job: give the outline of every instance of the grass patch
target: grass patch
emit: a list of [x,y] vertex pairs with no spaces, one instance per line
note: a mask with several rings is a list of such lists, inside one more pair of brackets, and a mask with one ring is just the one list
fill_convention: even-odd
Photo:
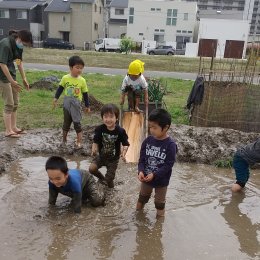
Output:
[[[40,128],[60,128],[63,121],[62,96],[59,100],[59,105],[57,109],[53,110],[52,107],[52,101],[56,90],[52,91],[37,89],[32,89],[29,91],[23,90],[20,96],[20,105],[18,111],[18,125],[27,129]],[[163,83],[167,85],[167,93],[164,98],[168,111],[171,113],[174,124],[188,124],[188,117],[184,107],[192,86],[193,82],[191,81],[178,80],[170,78],[162,78]],[[120,97],[120,89],[123,78],[123,76],[111,76],[99,74],[84,74],[89,88],[89,93],[93,95],[98,100],[103,103],[114,103],[119,105]],[[31,83],[38,81],[42,78],[50,75],[57,76],[60,80],[64,73],[65,72],[53,71],[27,71],[26,73],[28,81]],[[88,125],[95,124],[101,121],[99,113],[92,113],[83,116],[82,125]],[[2,113],[0,113],[0,131],[4,130]],[[3,106],[3,101],[0,97],[0,109],[2,112]],[[17,79],[21,84],[21,79],[19,73],[17,73]]]
[[[33,63],[60,64],[67,65],[69,57],[73,55],[78,55],[86,62],[86,66],[95,67],[115,68],[126,69],[131,61],[135,59],[141,59],[145,64],[145,70],[179,72],[190,72],[197,73],[199,69],[199,58],[190,58],[182,56],[170,56],[162,55],[154,56],[139,54],[128,54],[128,55],[117,53],[107,53],[91,51],[69,50],[48,49],[34,48],[25,48],[23,58],[24,62]],[[246,67],[247,61],[245,60],[223,59],[214,59],[214,69],[219,69],[227,71],[232,67],[237,71],[244,71]],[[208,69],[210,68],[211,58],[204,57],[202,61],[202,67]],[[258,61],[258,65],[256,71],[260,69],[260,61]]]
[[214,165],[219,168],[232,168],[233,164],[232,162],[233,162],[232,158],[229,158],[225,160],[218,160],[214,162]]

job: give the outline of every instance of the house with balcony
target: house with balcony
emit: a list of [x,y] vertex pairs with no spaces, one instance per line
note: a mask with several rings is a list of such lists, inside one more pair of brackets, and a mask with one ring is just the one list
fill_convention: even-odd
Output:
[[121,38],[126,35],[127,29],[128,8],[128,0],[112,0],[109,6],[109,10],[108,27],[108,37],[113,38]]
[[48,3],[44,1],[9,1],[0,1],[0,40],[8,35],[9,30],[14,29],[26,29],[31,31],[33,36],[34,41],[39,41],[45,38],[45,25],[44,10]]
[[74,44],[75,48],[84,49],[87,45],[87,48],[92,48],[94,42],[99,38],[104,37],[104,23],[103,19],[104,7],[102,0],[52,0],[48,6],[45,11],[48,15],[48,37],[55,38],[60,38],[66,41],[69,41]]
[[190,3],[179,1],[173,1],[165,0],[167,1],[145,0],[129,0],[128,9],[127,36],[131,37],[134,41],[141,42],[144,40],[155,41],[159,44],[170,44],[177,47],[175,49],[184,50],[187,42],[193,42],[197,34],[196,32],[197,28],[197,3]]

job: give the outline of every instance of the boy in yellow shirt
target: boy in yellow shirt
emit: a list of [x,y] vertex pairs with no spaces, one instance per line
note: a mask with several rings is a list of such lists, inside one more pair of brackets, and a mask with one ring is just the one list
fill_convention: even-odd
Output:
[[54,107],[57,107],[57,102],[59,98],[63,91],[65,95],[64,99],[63,108],[64,115],[63,132],[63,144],[66,145],[67,139],[67,135],[70,129],[71,123],[73,122],[75,130],[77,134],[77,139],[74,147],[78,149],[82,148],[82,128],[80,122],[82,118],[81,111],[81,102],[84,98],[85,108],[85,112],[89,112],[90,110],[89,106],[88,89],[85,79],[81,76],[84,66],[84,61],[78,56],[72,56],[69,60],[70,73],[63,76],[60,82],[54,98],[53,103]]

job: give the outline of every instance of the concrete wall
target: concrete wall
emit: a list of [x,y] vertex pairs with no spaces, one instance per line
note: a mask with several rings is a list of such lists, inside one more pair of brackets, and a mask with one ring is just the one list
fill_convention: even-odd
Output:
[[127,28],[126,24],[120,23],[117,24],[109,23],[108,28],[108,32],[109,38],[121,38],[122,33],[123,34],[126,34],[127,30]]
[[[129,36],[136,41],[149,40],[154,40],[154,34],[160,34],[164,35],[164,41],[168,41],[175,42],[177,30],[181,31],[178,35],[183,36],[187,36],[186,34],[182,34],[183,31],[193,31],[189,36],[193,39],[194,29],[196,23],[197,3],[191,3],[175,1],[151,1],[129,0],[128,7],[128,15],[130,7],[134,7],[134,20],[133,24],[129,24],[129,20],[128,18],[127,31],[127,36]],[[167,9],[178,9],[177,22],[176,26],[170,25],[166,25],[167,15]],[[188,20],[184,20],[184,13],[188,13]],[[160,9],[160,11],[151,11],[151,8]],[[159,29],[159,32],[154,31]]]
[[[55,38],[62,38],[62,36],[61,31],[65,31],[70,32],[71,22],[71,20],[70,13],[55,13],[49,12],[49,19],[48,37]],[[71,37],[70,40],[71,42]]]
[[245,41],[243,56],[244,57],[249,30],[249,21],[247,20],[236,20],[216,19],[201,19],[200,21],[198,37],[198,43],[200,39],[218,39],[218,45],[217,50],[216,57],[223,57],[224,55],[226,40],[232,40]]

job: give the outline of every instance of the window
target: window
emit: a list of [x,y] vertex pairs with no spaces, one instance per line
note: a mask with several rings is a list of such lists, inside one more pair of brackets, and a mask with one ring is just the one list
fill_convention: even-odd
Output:
[[129,9],[129,24],[133,24],[134,22],[134,9],[135,8],[131,7]]
[[81,4],[80,7],[81,10],[86,11],[87,9],[87,4]]
[[176,9],[167,9],[167,14],[166,25],[169,25],[176,26],[177,22],[177,14],[178,10]]
[[129,15],[134,15],[134,8],[132,6],[129,10]]
[[155,8],[151,8],[151,11],[155,11]]
[[182,30],[182,33],[187,33],[187,31],[186,30]]
[[0,29],[0,35],[3,35],[3,29]]
[[94,23],[94,30],[97,31],[98,29],[98,24],[96,23]]
[[17,15],[17,19],[27,19],[27,11],[25,10],[17,10],[16,15]]
[[192,31],[188,31],[188,33],[192,33]]
[[164,29],[160,29],[160,32],[165,32],[165,30]]
[[64,22],[66,21],[66,17],[64,16],[62,16],[63,23]]
[[0,18],[9,18],[9,10],[0,9]]
[[158,32],[159,32],[159,29],[156,29],[153,31]]
[[161,8],[156,8],[156,11],[160,12],[161,10]]
[[222,8],[224,9],[222,10],[232,10],[232,7],[226,6]]
[[175,32],[180,33],[181,33],[181,30],[178,30]]
[[188,13],[184,13],[184,20],[188,20]]
[[244,7],[238,7],[238,11],[244,11]]
[[139,36],[143,36],[143,33],[139,33]]
[[115,15],[124,15],[124,9],[115,9]]
[[133,24],[134,18],[133,16],[129,16],[129,24]]
[[95,8],[95,12],[97,12],[97,5],[95,3],[95,7],[93,8]]

